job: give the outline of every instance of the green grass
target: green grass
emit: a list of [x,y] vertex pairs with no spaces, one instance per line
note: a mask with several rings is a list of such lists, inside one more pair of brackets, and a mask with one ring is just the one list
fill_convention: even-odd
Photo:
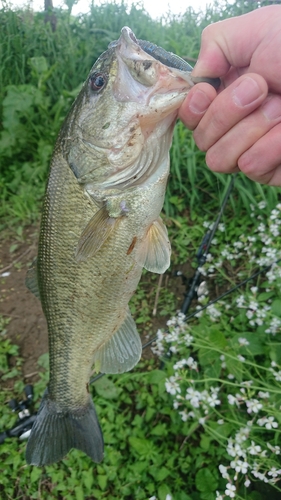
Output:
[[[12,11],[4,5],[0,12],[0,112],[2,116],[2,124],[0,130],[0,227],[29,223],[38,220],[51,154],[57,134],[70,106],[89,70],[98,56],[106,49],[109,42],[119,37],[122,26],[129,25],[140,38],[149,40],[190,60],[196,60],[200,45],[201,30],[210,22],[234,14],[242,13],[245,9],[244,3],[233,6],[222,6],[218,4],[199,16],[190,7],[182,18],[169,13],[158,21],[152,20],[140,6],[127,7],[125,3],[120,5],[113,3],[100,6],[92,6],[90,13],[76,17],[63,10],[55,9],[57,20],[56,31],[52,31],[50,23],[44,23],[44,13],[34,13],[30,11]],[[217,175],[209,171],[204,162],[204,154],[196,148],[191,134],[181,123],[176,127],[171,154],[171,175],[164,206],[166,216],[173,216],[185,207],[192,211],[212,201],[216,204],[222,196],[228,182],[227,176]],[[256,196],[270,199],[272,206],[276,202],[278,190],[259,186],[241,176],[237,181],[237,195],[231,201],[233,208],[250,210],[248,205],[255,202]]]

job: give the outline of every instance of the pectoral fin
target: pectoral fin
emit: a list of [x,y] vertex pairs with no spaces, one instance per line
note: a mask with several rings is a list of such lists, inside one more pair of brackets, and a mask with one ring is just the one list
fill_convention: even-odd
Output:
[[167,230],[160,216],[150,227],[145,238],[145,239],[139,249],[138,258],[139,263],[147,270],[153,272],[160,274],[163,274],[170,265],[171,248],[168,236]]
[[137,331],[135,323],[128,308],[125,320],[121,326],[110,339],[107,343],[106,343],[95,353],[94,360],[96,367],[103,373],[111,373],[109,374],[122,373],[128,371],[134,367],[138,362],[141,356],[142,350],[142,346],[139,335]]
[[32,263],[31,267],[28,270],[26,275],[25,284],[28,289],[40,300],[40,296],[38,284],[37,269],[37,258],[35,258]]
[[112,232],[116,225],[119,219],[110,217],[105,207],[103,207],[96,213],[88,223],[83,231],[81,235],[76,249],[75,255],[77,262],[82,261],[94,256],[95,254],[102,246],[106,241]]

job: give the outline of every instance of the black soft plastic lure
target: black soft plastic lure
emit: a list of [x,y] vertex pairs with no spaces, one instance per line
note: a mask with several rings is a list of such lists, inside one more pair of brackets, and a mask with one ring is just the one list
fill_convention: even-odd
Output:
[[[193,69],[193,67],[180,57],[150,42],[143,40],[137,40],[137,42],[144,51],[162,63],[169,67],[178,69],[182,71],[187,71],[191,72]],[[220,78],[200,77],[192,77],[191,75],[191,79],[195,85],[196,84],[201,82],[205,82],[210,84],[216,89],[218,89],[221,83]]]

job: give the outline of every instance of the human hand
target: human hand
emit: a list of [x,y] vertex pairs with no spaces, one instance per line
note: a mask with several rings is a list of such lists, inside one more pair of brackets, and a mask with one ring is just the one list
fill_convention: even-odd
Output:
[[213,171],[231,173],[240,170],[253,180],[272,185],[281,185],[281,53],[279,49],[281,45],[281,6],[277,5],[258,9],[242,16],[236,17],[210,25],[202,32],[202,43],[198,61],[191,75],[196,76],[221,77],[222,85],[217,94],[213,87],[205,83],[196,84],[188,94],[179,112],[179,116],[186,126],[194,131],[194,138],[197,145],[201,150],[206,151],[206,163]]

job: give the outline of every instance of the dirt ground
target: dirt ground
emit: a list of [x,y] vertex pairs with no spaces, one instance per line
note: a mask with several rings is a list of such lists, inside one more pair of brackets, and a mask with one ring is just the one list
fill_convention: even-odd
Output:
[[[21,239],[9,236],[0,242],[0,314],[5,318],[11,318],[7,328],[7,337],[20,347],[20,355],[23,359],[23,374],[26,382],[30,383],[36,381],[38,371],[37,362],[39,357],[48,351],[48,338],[46,322],[42,310],[40,302],[25,286],[25,280],[26,272],[37,253],[37,245],[39,228],[33,226],[26,229]],[[179,309],[183,301],[185,288],[182,284],[181,279],[173,277],[174,270],[165,274],[160,287],[167,287],[175,293]],[[158,328],[165,326],[167,317],[156,315],[150,322],[150,331],[155,335]],[[144,325],[138,325],[138,329],[141,335],[143,344],[148,341],[147,333],[144,329]],[[189,265],[176,267],[182,272],[190,275],[191,271]],[[148,348],[143,352],[143,357],[148,358],[152,356],[152,351]],[[157,287],[158,280],[150,286]],[[153,301],[156,296],[153,292]]]
[[[0,313],[5,319],[10,317],[10,321],[6,329],[8,337],[16,344],[20,346],[20,354],[24,361],[23,368],[23,373],[27,379],[32,379],[37,371],[37,362],[39,357],[48,351],[48,340],[46,322],[42,311],[40,301],[25,287],[25,277],[27,269],[32,262],[37,252],[38,229],[35,227],[30,227],[25,231],[22,242],[12,238],[5,239],[1,242],[0,247]],[[15,250],[11,252],[14,246],[16,246]]]

